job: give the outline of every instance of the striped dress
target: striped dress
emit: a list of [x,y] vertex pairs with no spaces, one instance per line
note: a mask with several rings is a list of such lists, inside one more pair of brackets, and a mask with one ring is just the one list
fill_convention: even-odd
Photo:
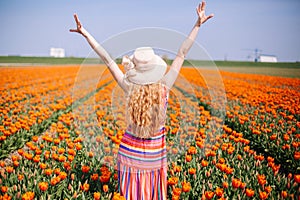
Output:
[[[117,158],[118,164],[118,184],[119,193],[126,198],[126,200],[167,200],[167,156],[165,136],[166,128],[162,125],[155,135],[149,138],[141,138],[134,136],[129,125],[123,136],[120,144]],[[166,88],[164,88],[164,100],[165,112],[167,107],[168,95]]]

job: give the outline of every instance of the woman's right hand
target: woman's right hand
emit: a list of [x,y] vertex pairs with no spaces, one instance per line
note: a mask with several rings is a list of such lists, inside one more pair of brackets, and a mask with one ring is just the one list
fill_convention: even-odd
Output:
[[86,32],[78,18],[77,14],[75,12],[74,16],[75,22],[76,20],[77,29],[71,29],[68,31],[72,32],[76,32],[86,37],[85,31]]

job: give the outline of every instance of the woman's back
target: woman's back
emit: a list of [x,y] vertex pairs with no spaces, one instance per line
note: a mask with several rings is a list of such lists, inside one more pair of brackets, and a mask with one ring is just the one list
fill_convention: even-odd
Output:
[[126,115],[127,123],[127,130],[134,134],[135,136],[143,138],[151,137],[163,127],[164,127],[166,118],[166,113],[168,102],[169,92],[167,87],[160,83],[150,86],[138,86],[138,88],[134,88],[132,92],[129,95],[127,101],[127,117]]

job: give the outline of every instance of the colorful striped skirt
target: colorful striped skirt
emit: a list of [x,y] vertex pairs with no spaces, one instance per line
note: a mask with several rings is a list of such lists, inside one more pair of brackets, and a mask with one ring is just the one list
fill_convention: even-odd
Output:
[[118,176],[119,190],[120,194],[128,200],[163,200],[167,199],[167,155],[165,137],[165,127],[162,127],[157,134],[150,138],[143,139],[136,136],[128,130],[125,131],[119,147],[118,156]]

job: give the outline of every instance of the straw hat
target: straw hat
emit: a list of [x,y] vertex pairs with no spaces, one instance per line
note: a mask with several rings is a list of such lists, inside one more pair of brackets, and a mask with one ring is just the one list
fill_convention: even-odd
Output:
[[122,60],[122,65],[124,65],[126,72],[124,78],[128,81],[137,84],[143,85],[157,82],[158,81],[163,77],[165,73],[167,68],[167,64],[166,63],[160,56],[156,55],[151,47],[139,47],[141,48],[137,48],[131,56],[124,56]]

